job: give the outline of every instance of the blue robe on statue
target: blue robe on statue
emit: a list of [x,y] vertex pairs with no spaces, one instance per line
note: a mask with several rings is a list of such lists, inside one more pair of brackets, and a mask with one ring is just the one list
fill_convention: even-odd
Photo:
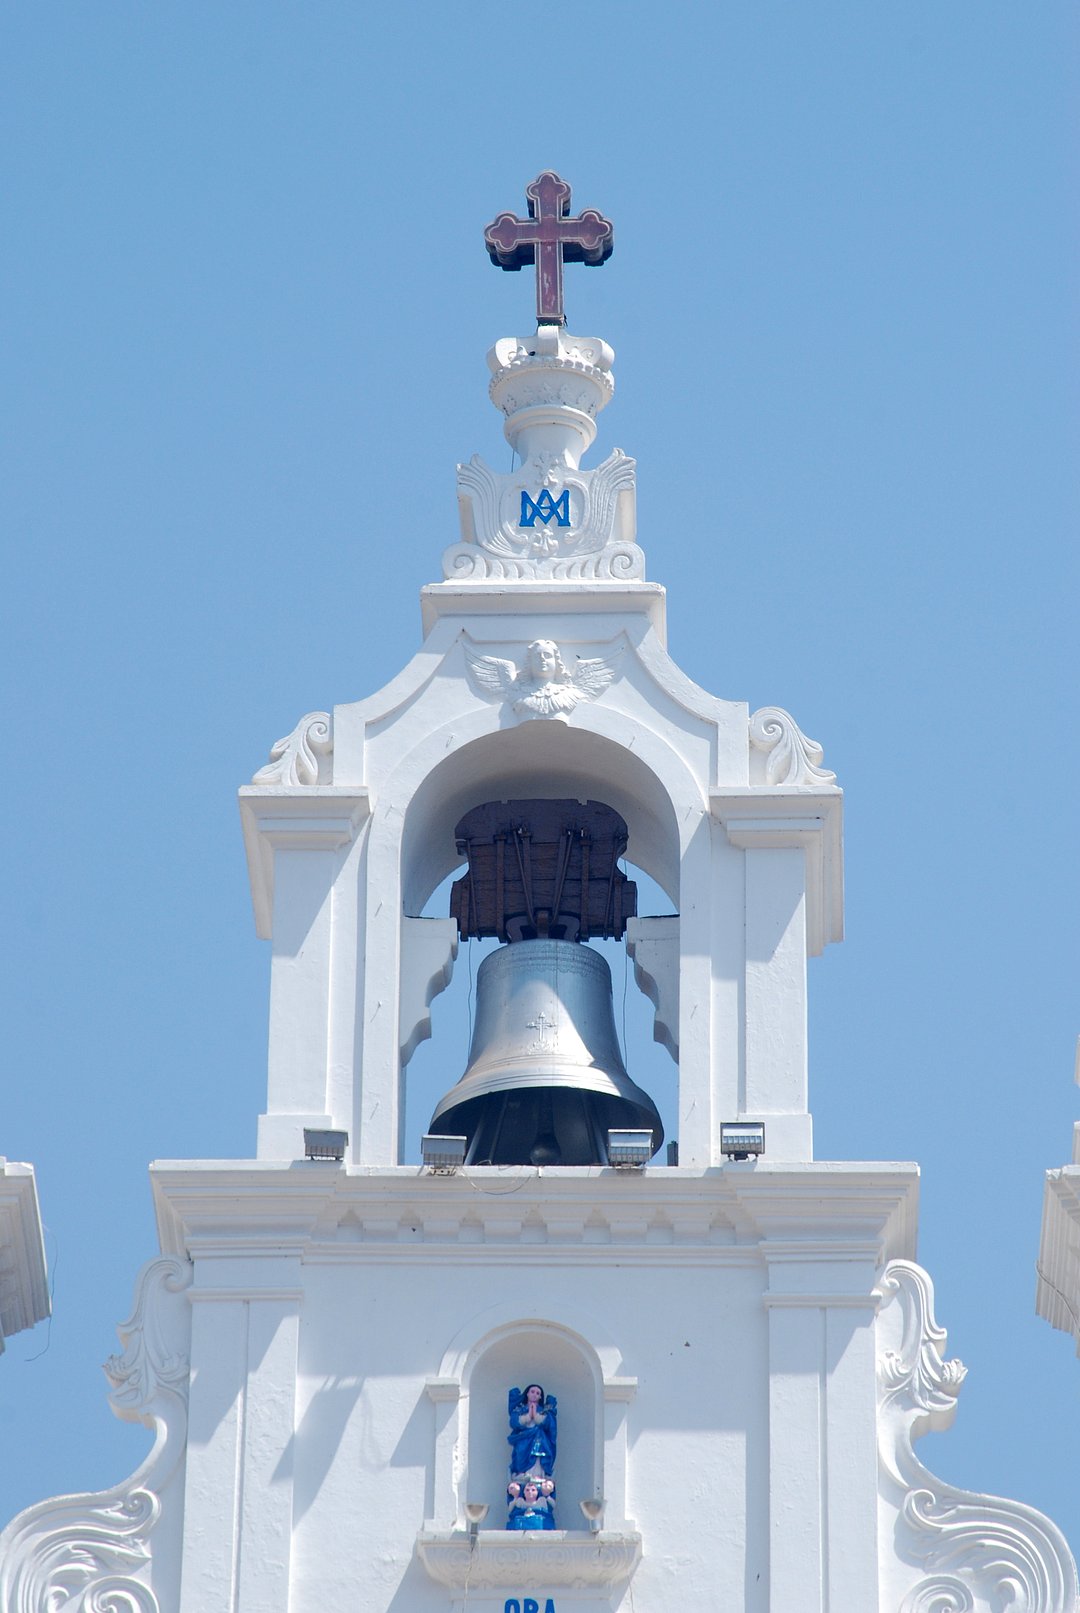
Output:
[[552,1500],[548,1497],[539,1497],[530,1502],[520,1497],[511,1504],[506,1529],[512,1531],[552,1530],[556,1527]]
[[557,1433],[557,1404],[554,1396],[546,1397],[537,1408],[538,1421],[523,1422],[529,1410],[524,1391],[513,1387],[509,1392],[508,1407],[511,1431],[507,1438],[512,1450],[510,1465],[511,1477],[535,1471],[538,1465],[544,1475],[551,1477],[556,1457]]

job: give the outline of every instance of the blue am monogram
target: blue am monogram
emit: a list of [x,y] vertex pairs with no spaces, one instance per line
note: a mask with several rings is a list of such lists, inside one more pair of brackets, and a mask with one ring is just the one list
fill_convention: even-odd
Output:
[[[541,1613],[540,1604],[535,1598],[525,1597],[520,1600],[516,1598],[507,1599],[504,1606],[504,1613]],[[544,1604],[543,1613],[555,1613],[555,1606],[554,1599],[548,1597]]]
[[519,526],[523,528],[533,528],[538,517],[546,527],[553,518],[559,527],[567,527],[571,526],[569,503],[569,489],[564,489],[556,500],[549,489],[543,487],[535,501],[523,488],[521,492],[521,502]]

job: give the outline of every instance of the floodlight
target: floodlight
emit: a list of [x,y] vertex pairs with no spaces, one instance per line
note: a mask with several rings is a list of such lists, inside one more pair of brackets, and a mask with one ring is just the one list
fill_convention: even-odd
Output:
[[339,1130],[303,1129],[305,1159],[313,1161],[326,1161],[341,1162],[344,1158],[349,1136],[347,1131]]
[[720,1150],[728,1159],[743,1160],[763,1154],[765,1141],[765,1130],[764,1123],[756,1122],[741,1122],[737,1123],[722,1123],[720,1130]]
[[427,1134],[422,1137],[421,1148],[423,1165],[438,1174],[451,1174],[464,1164],[467,1145],[467,1136]]
[[609,1164],[618,1168],[644,1168],[653,1154],[653,1134],[651,1128],[639,1129],[609,1129],[607,1135]]

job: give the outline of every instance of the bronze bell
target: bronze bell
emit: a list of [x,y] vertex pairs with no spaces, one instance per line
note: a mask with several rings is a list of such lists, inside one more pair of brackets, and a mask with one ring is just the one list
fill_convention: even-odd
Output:
[[472,811],[457,827],[459,849],[468,857],[469,871],[454,887],[450,907],[464,935],[495,935],[509,943],[486,956],[477,973],[475,1022],[467,1072],[434,1110],[430,1131],[468,1137],[466,1163],[591,1165],[606,1163],[609,1128],[651,1129],[654,1153],[664,1140],[656,1105],[626,1074],[615,1031],[610,970],[600,953],[578,943],[590,935],[620,937],[635,909],[636,889],[616,866],[627,842],[625,822],[602,803],[546,801],[491,803]]

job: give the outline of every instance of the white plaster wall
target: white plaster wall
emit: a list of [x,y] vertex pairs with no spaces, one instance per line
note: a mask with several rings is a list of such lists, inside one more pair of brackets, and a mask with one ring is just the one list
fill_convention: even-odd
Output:
[[[838,1606],[871,1606],[876,1589],[875,1282],[885,1257],[910,1249],[914,1173],[890,1167],[804,1167],[796,1172],[742,1165],[702,1173],[660,1167],[632,1177],[608,1171],[482,1170],[444,1180],[419,1171],[345,1171],[330,1167],[157,1167],[156,1186],[163,1241],[189,1249],[195,1261],[182,1613],[376,1613],[451,1606],[452,1592],[429,1575],[417,1550],[421,1531],[463,1530],[466,1499],[493,1507],[486,1528],[500,1529],[507,1459],[506,1389],[535,1379],[560,1398],[559,1525],[585,1537],[578,1501],[603,1494],[606,1531],[640,1531],[643,1556],[630,1582],[636,1608],[737,1607],[745,1613],[823,1613]],[[561,1612],[631,1604],[621,1581],[602,1588],[545,1587],[540,1569],[518,1588]],[[478,1587],[468,1605],[500,1613],[513,1588]]]
[[[685,1268],[652,1267],[635,1282],[629,1270],[604,1273],[532,1261],[504,1273],[520,1284],[523,1320],[553,1318],[601,1305],[611,1336],[625,1342],[622,1367],[639,1385],[628,1411],[629,1513],[647,1545],[633,1585],[638,1607],[730,1606],[768,1608],[768,1356],[761,1269],[722,1270],[688,1283]],[[375,1274],[329,1267],[311,1274],[306,1287],[300,1354],[301,1389],[295,1455],[293,1613],[446,1607],[447,1595],[414,1561],[415,1536],[429,1516],[436,1410],[424,1388],[454,1330],[491,1297],[491,1271],[429,1261]],[[594,1490],[585,1478],[593,1427],[575,1428],[573,1411],[587,1403],[585,1376],[557,1334],[547,1346],[535,1324],[527,1329],[515,1366],[513,1344],[495,1344],[505,1371],[475,1380],[469,1394],[469,1468],[461,1477],[467,1497],[493,1503],[486,1527],[501,1527],[501,1492],[506,1480],[506,1389],[536,1377],[560,1399],[559,1526],[584,1530],[577,1501]],[[522,1592],[536,1595],[544,1586],[525,1584]]]

